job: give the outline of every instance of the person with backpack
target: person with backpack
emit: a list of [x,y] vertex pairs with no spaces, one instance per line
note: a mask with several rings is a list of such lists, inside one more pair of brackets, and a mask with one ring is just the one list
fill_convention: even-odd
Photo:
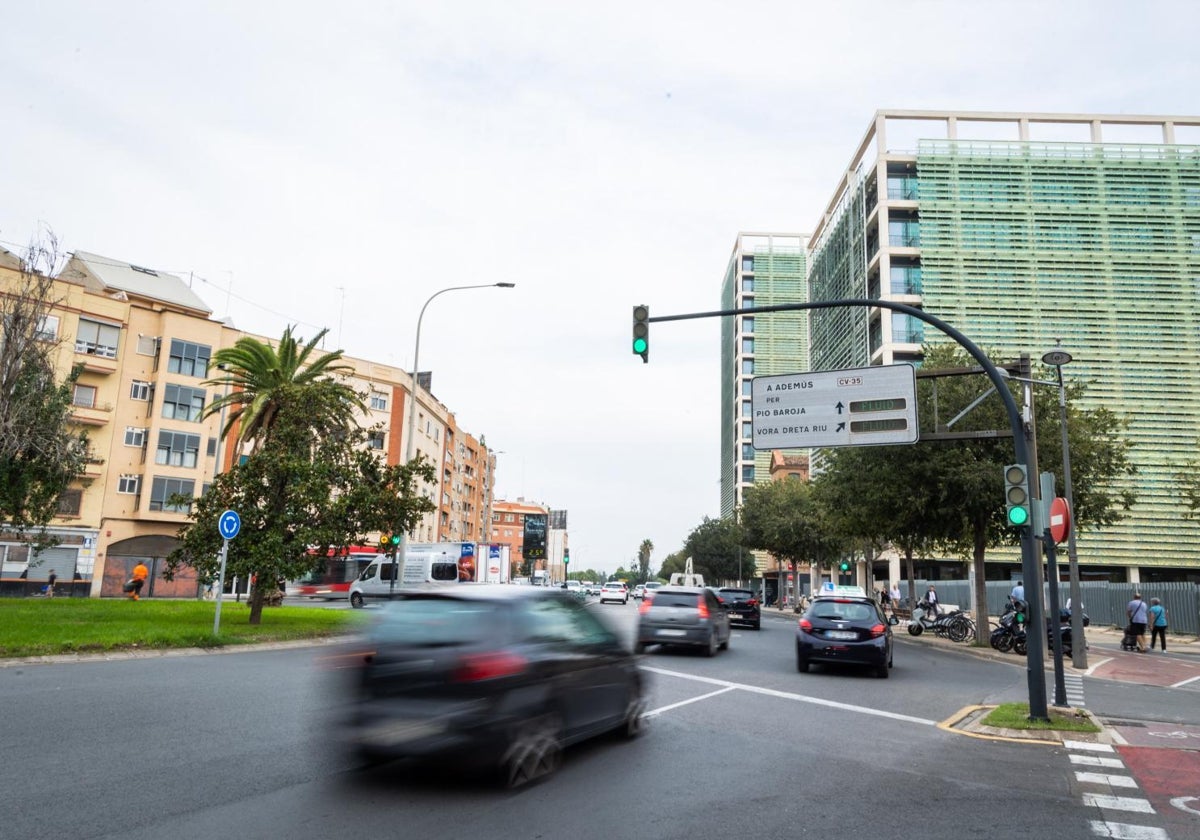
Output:
[[1151,626],[1151,638],[1149,649],[1153,651],[1155,639],[1159,639],[1161,643],[1161,650],[1165,653],[1166,649],[1167,611],[1158,598],[1153,597],[1148,612],[1148,619]]

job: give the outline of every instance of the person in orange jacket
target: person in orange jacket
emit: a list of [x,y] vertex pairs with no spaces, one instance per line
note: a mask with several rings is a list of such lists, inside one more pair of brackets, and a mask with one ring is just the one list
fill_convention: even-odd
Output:
[[149,574],[147,566],[140,560],[132,572],[133,589],[130,596],[134,601],[139,600],[140,593]]

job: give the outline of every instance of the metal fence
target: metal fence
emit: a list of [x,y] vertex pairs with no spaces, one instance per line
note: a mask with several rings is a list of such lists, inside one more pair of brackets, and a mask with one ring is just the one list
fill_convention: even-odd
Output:
[[[1084,610],[1094,625],[1122,627],[1127,625],[1126,607],[1136,591],[1140,591],[1147,605],[1153,597],[1158,597],[1166,609],[1169,628],[1172,633],[1200,636],[1200,586],[1192,583],[1114,583],[1102,581],[1080,583]],[[923,597],[930,584],[934,584],[941,604],[955,604],[964,609],[970,609],[971,599],[968,580],[938,581],[916,580],[916,593],[918,600]],[[986,584],[988,615],[1002,614],[1013,584],[1007,581],[988,581]],[[1068,584],[1064,582],[1060,588],[1061,603],[1065,606],[1070,593]],[[901,598],[908,598],[908,581],[901,581]],[[1048,604],[1048,593],[1042,602]]]

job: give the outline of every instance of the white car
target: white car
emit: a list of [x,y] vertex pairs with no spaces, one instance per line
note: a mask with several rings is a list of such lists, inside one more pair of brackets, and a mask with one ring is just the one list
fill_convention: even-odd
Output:
[[623,604],[627,603],[629,595],[628,590],[623,582],[611,582],[603,585],[599,594],[601,605],[607,601],[618,601]]
[[636,599],[640,599],[644,596],[645,586],[644,584],[637,584],[634,588],[631,593],[632,597]]

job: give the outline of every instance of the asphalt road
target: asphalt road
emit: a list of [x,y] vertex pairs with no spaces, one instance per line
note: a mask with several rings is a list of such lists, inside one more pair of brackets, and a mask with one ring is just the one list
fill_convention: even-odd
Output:
[[[791,622],[764,619],[762,631],[735,630],[730,650],[710,659],[687,652],[650,651],[643,663],[651,672],[650,725],[645,736],[632,742],[601,740],[570,750],[558,775],[523,792],[508,793],[449,775],[414,774],[391,765],[371,771],[356,768],[320,734],[339,697],[323,664],[330,647],[0,667],[0,701],[5,711],[0,738],[0,834],[15,838],[208,838],[219,836],[310,838],[342,837],[525,838],[863,837],[884,834],[938,838],[1052,836],[1059,840],[1095,837],[1067,749],[974,739],[935,726],[964,706],[1027,699],[1024,663],[981,659],[896,636],[895,668],[887,681],[847,668],[795,672]],[[637,611],[633,603],[594,607],[629,639]],[[1137,702],[1104,695],[1105,704]]]

